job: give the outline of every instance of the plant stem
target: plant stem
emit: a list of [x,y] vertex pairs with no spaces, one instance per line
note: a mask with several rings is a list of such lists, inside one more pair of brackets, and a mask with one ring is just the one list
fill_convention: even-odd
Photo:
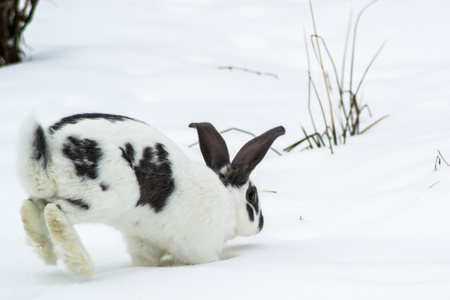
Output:
[[308,47],[305,30],[304,31],[304,39],[306,52],[307,56],[308,70],[308,110],[313,127],[315,133],[316,132],[317,132],[316,126],[314,120],[311,109],[311,74],[310,59]]
[[346,35],[344,51],[343,56],[342,66],[341,77],[340,89],[341,95],[341,101],[342,99],[342,95],[344,83],[344,79],[345,67],[347,52],[348,47],[349,39],[351,28],[353,11],[351,9],[350,16],[347,31]]
[[[332,106],[330,94],[325,70],[324,71],[323,61],[320,50],[320,46],[317,38],[316,40],[317,48],[319,59],[320,66],[322,70],[322,74],[323,76],[330,108],[331,128],[334,144],[337,145],[337,140],[335,127],[333,111],[333,106]],[[311,0],[309,0],[310,8],[312,19],[314,31],[316,37],[318,36],[315,21]],[[331,144],[330,145],[331,151],[333,152]]]
[[357,95],[364,79],[368,71],[379,54],[385,45],[386,43],[386,41],[385,41],[376,53],[367,67],[361,79],[355,92],[355,95]]
[[440,156],[446,164],[448,166],[450,166],[448,162],[447,164],[447,162],[439,150],[437,150]]
[[354,64],[355,52],[356,38],[357,28],[361,17],[365,10],[379,0],[375,0],[371,2],[362,9],[358,15],[357,19],[355,23],[353,34],[352,54],[351,58],[350,77],[350,85],[349,90],[352,91],[353,83],[353,76]]

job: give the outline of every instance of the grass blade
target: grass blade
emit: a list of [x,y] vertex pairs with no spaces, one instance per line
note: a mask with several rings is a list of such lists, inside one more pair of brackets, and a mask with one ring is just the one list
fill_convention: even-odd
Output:
[[361,79],[355,92],[355,95],[357,95],[359,91],[363,81],[368,71],[379,54],[385,45],[386,43],[386,41],[385,41],[376,53],[367,67]]
[[390,116],[388,115],[386,115],[382,117],[374,122],[359,133],[360,134],[362,134],[378,123],[384,119]]

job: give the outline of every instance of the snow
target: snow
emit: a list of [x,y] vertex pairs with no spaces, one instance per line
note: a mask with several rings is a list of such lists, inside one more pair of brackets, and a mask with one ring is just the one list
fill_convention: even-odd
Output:
[[[384,115],[390,116],[360,136],[349,139],[346,145],[334,148],[334,155],[327,149],[285,153],[280,157],[271,151],[251,176],[259,188],[266,225],[260,235],[232,240],[224,249],[223,260],[203,265],[150,268],[133,268],[119,233],[105,226],[93,224],[78,225],[77,229],[96,266],[92,278],[81,278],[71,274],[61,263],[56,267],[45,266],[26,244],[19,213],[20,202],[27,197],[16,178],[14,162],[18,127],[30,112],[35,109],[49,122],[64,114],[93,111],[124,114],[146,121],[169,136],[193,159],[202,160],[199,148],[187,146],[196,141],[196,132],[186,126],[192,121],[209,121],[222,130],[235,126],[258,134],[277,125],[285,126],[288,133],[273,144],[278,151],[302,138],[300,124],[308,128],[310,124],[307,108],[307,64],[302,30],[312,33],[308,2],[301,0],[212,0],[44,1],[39,3],[34,20],[26,30],[27,62],[0,69],[0,144],[2,152],[0,159],[0,229],[0,299],[166,299],[450,299],[450,168],[443,164],[434,169],[438,149],[450,163],[450,96],[449,21],[450,2],[442,0],[379,1],[364,13],[359,26],[356,53],[357,79],[382,42],[388,41],[363,83],[364,102],[369,104],[374,116],[363,120],[364,127]],[[313,0],[317,28],[334,55],[340,58],[351,9],[354,17],[367,2],[352,0]],[[233,156],[249,136],[234,131],[224,134]],[[237,70],[217,69],[224,66],[233,66],[277,74],[278,79]]]

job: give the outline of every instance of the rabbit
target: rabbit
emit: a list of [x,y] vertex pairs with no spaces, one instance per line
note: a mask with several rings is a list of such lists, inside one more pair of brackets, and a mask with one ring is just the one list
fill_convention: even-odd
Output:
[[164,255],[170,255],[173,261],[182,264],[200,264],[218,260],[225,242],[237,236],[249,236],[261,231],[264,221],[258,198],[257,188],[249,179],[250,174],[261,161],[276,138],[284,134],[286,130],[280,125],[253,139],[243,146],[231,163],[225,141],[211,123],[192,123],[188,126],[197,130],[200,148],[206,166],[190,159],[171,140],[149,125],[133,118],[117,115],[97,113],[85,113],[66,117],[46,128],[31,117],[24,125],[20,134],[18,160],[18,170],[19,178],[30,198],[24,201],[21,207],[22,222],[30,244],[46,264],[55,265],[60,258],[72,273],[89,277],[93,271],[93,264],[74,227],[78,223],[102,223],[118,229],[124,236],[132,264],[138,266],[159,266]]

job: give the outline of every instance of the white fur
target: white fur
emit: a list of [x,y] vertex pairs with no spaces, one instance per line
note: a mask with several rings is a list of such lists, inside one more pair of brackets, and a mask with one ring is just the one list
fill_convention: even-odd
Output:
[[[65,126],[51,135],[45,128],[48,160],[46,169],[32,158],[33,133],[38,125],[36,121],[29,120],[22,129],[18,163],[19,175],[24,186],[31,198],[23,203],[22,216],[28,234],[41,257],[49,263],[54,263],[54,255],[63,260],[72,271],[78,274],[89,275],[92,269],[92,264],[73,227],[76,223],[95,222],[107,224],[121,231],[125,236],[130,254],[135,265],[150,266],[158,266],[162,257],[168,253],[177,262],[187,264],[205,263],[219,259],[224,243],[238,235],[249,235],[259,232],[258,223],[259,211],[255,215],[256,221],[250,222],[246,209],[245,195],[248,184],[240,188],[226,187],[214,172],[204,165],[191,160],[171,141],[159,132],[148,125],[131,120],[114,122],[102,119],[92,119]],[[136,150],[137,160],[145,147],[161,142],[169,154],[175,185],[175,189],[163,210],[157,213],[148,205],[135,206],[140,195],[139,186],[134,172],[123,157],[120,148],[130,142]],[[64,142],[69,135],[95,140],[104,153],[99,166],[100,172],[98,178],[94,180],[77,176],[72,161],[64,156],[62,150]],[[65,199],[82,199],[91,207],[87,210],[75,206]],[[104,192],[100,187],[101,182],[107,184],[109,188]]]

